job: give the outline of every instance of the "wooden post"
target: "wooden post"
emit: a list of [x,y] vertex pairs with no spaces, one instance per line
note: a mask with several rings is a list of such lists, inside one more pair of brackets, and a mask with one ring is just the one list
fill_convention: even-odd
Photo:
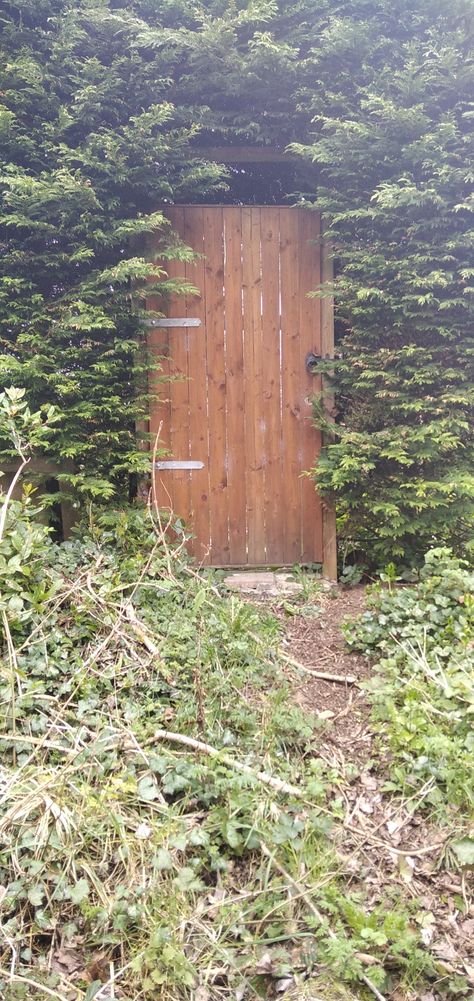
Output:
[[[337,549],[336,526],[336,514],[334,506],[329,501],[323,500],[323,576],[330,581],[337,581]],[[323,358],[334,358],[334,301],[333,296],[324,296],[321,300],[321,353]],[[333,269],[332,248],[329,242],[324,240],[322,244],[322,285],[333,282]],[[328,411],[332,411],[334,403],[334,395],[329,386],[329,381],[323,377],[322,388]],[[331,434],[326,434],[323,438],[323,446],[329,444],[335,437]],[[324,224],[321,229],[324,235]]]

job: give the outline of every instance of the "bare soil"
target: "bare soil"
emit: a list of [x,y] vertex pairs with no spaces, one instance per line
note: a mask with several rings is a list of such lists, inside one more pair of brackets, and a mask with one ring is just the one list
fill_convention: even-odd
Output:
[[[360,682],[371,673],[366,659],[349,651],[341,629],[344,624],[363,612],[365,605],[365,588],[358,587],[351,590],[335,588],[322,592],[310,604],[302,606],[301,613],[286,618],[284,639],[281,645],[283,650],[293,659],[309,670],[336,675],[340,677],[356,677]],[[323,714],[331,724],[327,732],[327,739],[355,760],[361,761],[368,756],[370,739],[367,729],[368,708],[363,691],[358,686],[325,680],[303,672],[299,674],[289,666],[288,675],[291,679],[297,704],[317,715]]]

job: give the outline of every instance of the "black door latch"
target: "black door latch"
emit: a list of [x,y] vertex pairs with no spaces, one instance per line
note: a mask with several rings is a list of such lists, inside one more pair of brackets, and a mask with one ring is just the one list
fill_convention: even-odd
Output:
[[305,361],[305,366],[307,371],[311,374],[314,368],[321,360],[321,356],[317,355],[310,351],[307,355]]

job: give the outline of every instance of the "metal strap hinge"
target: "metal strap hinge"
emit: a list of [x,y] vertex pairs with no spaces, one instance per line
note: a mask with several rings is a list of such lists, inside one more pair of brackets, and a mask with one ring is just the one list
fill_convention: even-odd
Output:
[[199,327],[201,324],[201,319],[197,318],[190,318],[187,317],[183,318],[146,318],[142,321],[144,326],[155,328],[168,328],[191,327]]
[[155,462],[155,468],[160,469],[183,470],[200,469],[204,468],[204,464],[202,461],[186,460],[160,460]]

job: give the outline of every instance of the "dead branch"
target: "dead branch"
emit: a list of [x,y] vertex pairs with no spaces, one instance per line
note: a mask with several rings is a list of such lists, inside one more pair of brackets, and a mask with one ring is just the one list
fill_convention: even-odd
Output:
[[7,978],[10,983],[18,983],[28,985],[50,997],[60,1001],[66,1001],[65,995],[61,994],[57,991],[49,988],[47,986],[32,979],[15,974],[10,975],[10,972],[0,967],[0,975]]
[[227,766],[279,791],[304,800],[304,795],[300,789],[263,771],[256,771],[244,763],[235,760],[227,754],[223,754],[220,750],[208,744],[185,735],[159,729],[151,740],[161,740],[181,744],[198,752],[214,758],[218,758]]
[[280,650],[279,655],[287,664],[311,676],[327,681],[349,685],[356,684],[358,680],[354,675],[349,675],[343,676],[326,672],[314,670],[307,667]]

